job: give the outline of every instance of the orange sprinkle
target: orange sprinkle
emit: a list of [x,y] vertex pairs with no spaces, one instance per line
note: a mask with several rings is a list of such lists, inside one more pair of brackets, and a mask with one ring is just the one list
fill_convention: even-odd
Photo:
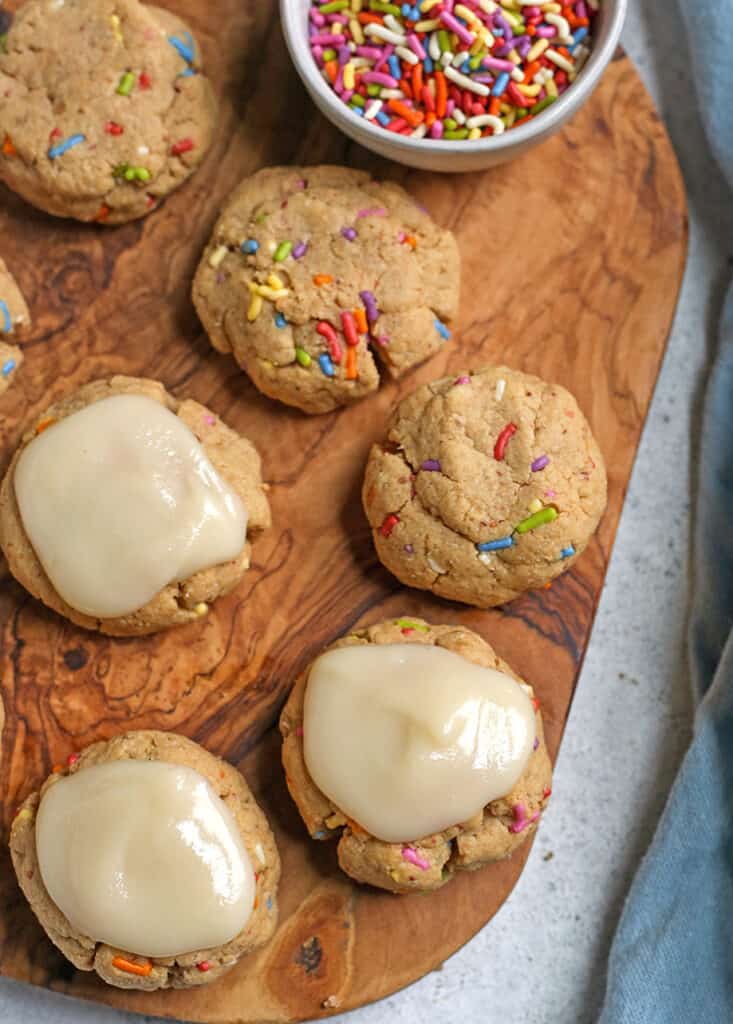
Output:
[[383,18],[373,13],[362,12],[357,15],[358,21],[363,25],[370,23],[383,25]]
[[52,771],[53,774],[59,774],[63,772],[63,766],[59,764],[53,766]]
[[36,429],[36,435],[41,434],[56,422],[54,418],[50,418],[41,421],[38,425]]
[[438,118],[442,118],[446,115],[447,92],[447,85],[444,73],[441,71],[434,71],[434,77],[436,84],[436,113]]
[[124,972],[142,977],[146,977],[150,975],[152,971],[152,964],[149,960],[146,964],[135,963],[122,957],[114,957],[112,960],[112,967]]
[[94,219],[97,222],[103,222],[107,220],[111,211],[110,209],[106,204],[102,204],[99,210]]
[[318,287],[326,285],[333,283],[333,277],[329,274],[318,274],[313,277],[313,283]]
[[531,114],[521,118],[515,121],[513,127],[516,127],[526,123],[533,119]]
[[17,151],[9,135],[5,135],[5,138],[2,147],[2,151],[5,156],[13,156],[17,154]]
[[501,99],[497,96],[493,96],[491,100],[489,106],[489,113],[494,116],[498,116],[500,112]]
[[432,111],[428,111],[425,116],[425,124],[429,129],[437,118],[437,115]]
[[407,98],[411,99],[413,98],[412,87],[408,78],[404,77],[400,79],[400,88],[403,93]]
[[368,324],[365,310],[361,308],[353,310],[353,314],[357,329],[360,334],[364,334],[368,332]]
[[406,121],[414,128],[423,122],[424,118],[424,114],[409,107],[404,103],[397,99],[390,99],[387,104],[388,108]]
[[404,243],[410,246],[414,251],[417,246],[417,240],[415,236],[409,235],[404,237]]
[[336,60],[332,60],[324,63],[324,67],[331,83],[334,84],[338,75],[339,66]]
[[352,347],[348,347],[346,355],[346,371],[345,375],[347,380],[357,380],[358,375],[356,363],[356,348]]
[[540,61],[533,61],[525,68],[524,84],[529,84],[540,69],[542,65],[541,65]]
[[423,67],[422,63],[414,64],[412,75],[412,83],[413,99],[421,96],[423,85]]
[[533,24],[528,24],[525,29],[526,34],[530,36],[536,36],[536,26]]

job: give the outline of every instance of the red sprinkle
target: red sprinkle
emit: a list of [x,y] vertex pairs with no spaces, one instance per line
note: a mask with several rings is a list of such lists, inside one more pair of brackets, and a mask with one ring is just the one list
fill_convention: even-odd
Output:
[[54,128],[51,132],[49,137],[51,141],[52,140],[59,138],[63,135],[59,128]]
[[543,799],[548,799],[552,794],[552,789],[548,787],[548,788],[544,789],[543,794]]
[[175,143],[171,148],[172,155],[180,155],[195,149],[195,143],[190,137],[186,137]]
[[124,132],[124,127],[113,121],[109,121],[105,123],[105,132],[114,136],[121,136]]
[[79,754],[73,753],[68,757],[67,762],[68,766],[73,766],[79,759]]
[[504,428],[499,435],[496,441],[494,449],[494,458],[498,461],[504,461],[506,448],[510,440],[516,432],[517,428],[515,424],[509,423]]
[[340,363],[342,358],[342,348],[335,330],[329,322],[325,321],[319,321],[316,327],[317,333],[324,337],[328,344],[331,358],[335,363]]
[[208,961],[203,961],[197,964],[198,970],[204,973],[209,971],[211,966]]
[[140,89],[148,89],[152,86],[152,81],[150,77],[147,72],[142,72],[139,76],[138,82]]
[[359,343],[359,339],[355,321],[353,314],[347,311],[343,311],[340,315],[344,334],[347,344],[351,346],[357,346]]
[[389,514],[384,521],[379,529],[380,534],[385,538],[389,538],[396,525],[400,522],[399,516],[395,514]]

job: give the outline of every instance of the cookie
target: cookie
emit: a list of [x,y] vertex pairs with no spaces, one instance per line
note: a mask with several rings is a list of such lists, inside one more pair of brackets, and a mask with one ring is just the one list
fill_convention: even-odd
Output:
[[[269,940],[276,926],[280,859],[270,827],[239,771],[181,735],[142,730],[91,745],[48,778],[41,789],[25,799],[11,827],[10,850],[19,885],[46,934],[79,971],[95,971],[107,984],[128,989],[190,988],[217,980],[246,954]],[[185,945],[195,935],[225,934],[231,923],[202,918],[202,901],[212,917],[229,910],[227,899],[207,890],[211,884],[200,864],[191,865],[183,842],[170,844],[163,830],[175,828],[180,806],[165,801],[176,788],[185,790],[189,785],[207,809],[203,818],[194,810],[182,823],[199,838],[199,845],[234,867],[219,883],[226,882],[231,903],[242,894],[245,881],[255,887],[243,905],[243,928],[215,945],[160,956],[120,946],[82,930],[68,918],[49,893],[63,878],[67,883],[56,895],[74,917],[93,920],[101,932],[133,938],[137,930],[141,944]],[[86,807],[98,807],[105,788],[118,818],[97,828],[85,819],[79,794],[86,798]],[[132,909],[150,917],[148,932],[143,921],[123,921],[125,910],[110,919],[120,884],[120,873]],[[64,807],[69,808],[70,834],[64,834],[63,823],[55,841],[47,832]],[[193,886],[186,887],[190,900],[182,900],[174,885],[192,880],[203,889],[204,901],[194,900]],[[98,860],[73,832],[73,825],[94,844],[99,836]],[[87,882],[78,863],[68,866],[75,854],[92,867]],[[194,875],[179,878],[183,859]],[[134,803],[148,807],[139,817]],[[211,824],[212,829],[197,828],[200,821]],[[139,827],[149,816],[148,829]]]
[[294,168],[268,168],[243,181],[228,200],[197,271],[192,299],[214,348],[232,355],[258,388],[268,396],[309,413],[325,413],[377,390],[380,380],[374,356],[390,377],[399,377],[443,348],[451,332],[446,324],[456,315],[459,293],[459,253],[452,233],[437,226],[403,189],[393,183],[376,183],[365,172],[332,166]]
[[[515,689],[528,706],[530,721],[534,718],[534,739],[528,737],[527,749],[513,785],[484,806],[472,807],[468,821],[454,821],[429,835],[408,837],[409,827],[398,842],[399,822],[383,804],[393,801],[405,807],[404,814],[419,816],[411,825],[414,834],[422,814],[441,814],[440,802],[446,800],[437,774],[434,798],[423,790],[418,800],[411,788],[431,763],[453,759],[437,757],[436,736],[446,735],[444,730],[435,731],[419,714],[414,721],[405,716],[398,687],[419,686],[419,705],[423,705],[435,691],[425,686],[427,675],[404,675],[386,697],[387,705],[396,715],[394,726],[400,771],[383,781],[378,775],[385,762],[389,772],[394,745],[389,724],[376,730],[378,750],[368,776],[361,765],[361,777],[370,779],[367,789],[381,801],[372,811],[389,838],[378,838],[317,787],[307,762],[309,717],[308,692],[318,660],[298,678],[281,716],[282,756],[289,790],[312,839],[338,841],[339,866],[355,880],[397,893],[435,890],[447,883],[457,871],[472,870],[509,857],[535,829],[551,794],[552,767],[544,740],[541,712],[530,687],[476,634],[462,626],[432,625],[413,617],[388,621],[357,631],[336,642],[328,651],[365,652],[381,646],[382,653],[405,651],[405,645],[418,645],[424,660],[426,647],[445,656],[448,651],[457,665],[475,672],[474,665],[501,674],[502,685]],[[457,714],[450,702],[455,679],[445,674],[440,664],[438,689],[448,701],[449,715]],[[365,706],[353,705],[357,722],[341,721],[340,735],[363,723]],[[459,806],[466,785],[464,775],[457,791],[450,794],[448,816]],[[336,764],[345,765],[356,745],[347,735],[345,752]],[[482,717],[481,734],[490,735],[491,721]],[[404,753],[408,749],[420,752],[420,758]],[[373,702],[378,702],[383,695],[377,691]],[[505,736],[498,739],[508,750]],[[339,689],[337,676],[330,681]]]
[[576,400],[562,387],[506,367],[493,367],[442,379],[422,387],[401,402],[390,421],[385,442],[372,447],[363,484],[363,502],[380,560],[402,583],[481,608],[503,604],[531,588],[542,587],[570,568],[582,553],[596,529],[606,506],[607,486],[603,457]]
[[0,396],[8,389],[24,358],[21,349],[16,345],[11,343],[9,339],[19,337],[30,325],[30,318],[27,306],[21,292],[3,260],[0,257]]
[[172,13],[129,0],[27,0],[12,23],[0,61],[0,179],[31,204],[54,215],[113,225],[144,216],[194,172],[211,146],[218,108],[211,86],[202,73],[198,47],[186,25]]
[[[258,453],[252,444],[222,422],[214,413],[192,400],[178,401],[168,394],[160,382],[116,376],[110,380],[93,382],[49,408],[24,436],[0,488],[0,545],[14,578],[34,596],[66,618],[83,627],[116,636],[147,634],[194,621],[207,613],[212,602],[236,588],[250,566],[251,543],[270,525],[270,512]],[[29,445],[42,434],[50,439],[54,429],[68,418],[115,396],[141,396],[153,410],[159,406],[173,413],[173,427],[185,426],[185,442],[200,448],[208,462],[202,470],[209,478],[214,471],[217,481],[231,492],[233,502],[242,502],[245,510],[244,529],[236,555],[222,562],[206,563],[189,576],[164,585],[140,606],[121,614],[89,614],[60,595],[28,535],[26,515],[21,513],[16,475]],[[123,525],[118,542],[127,555],[122,565],[117,557],[111,568],[91,556],[91,531],[103,534],[108,525],[103,512],[110,481],[87,504],[91,511],[88,526],[73,535],[71,526],[66,531],[64,549],[53,556],[57,571],[59,559],[74,559],[73,542],[80,546],[78,561],[105,602],[116,602],[122,584],[136,586],[136,580],[125,578],[133,565],[155,568],[158,552],[136,546],[141,523],[134,522],[130,512],[135,490],[149,481],[131,477],[128,499],[117,501]],[[63,503],[75,498],[73,493],[54,505],[57,517],[64,513]],[[77,461],[78,444],[68,448],[68,457]],[[128,459],[137,459],[137,449],[127,447]],[[122,449],[115,433],[112,447]],[[38,485],[39,498],[43,496],[43,482]],[[45,503],[38,501],[36,507],[42,512]],[[119,471],[129,472],[126,463]]]

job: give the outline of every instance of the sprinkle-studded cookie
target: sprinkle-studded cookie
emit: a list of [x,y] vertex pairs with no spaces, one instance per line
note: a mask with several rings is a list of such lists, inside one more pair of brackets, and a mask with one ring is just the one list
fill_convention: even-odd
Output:
[[30,325],[30,316],[24,299],[15,281],[0,257],[0,396],[7,390],[23,361],[22,350],[11,342]]
[[506,367],[494,367],[443,379],[418,389],[397,407],[384,442],[371,448],[362,495],[380,561],[405,584],[478,607],[490,607],[507,602],[526,590],[547,584],[574,564],[595,531],[606,504],[606,474],[602,456],[588,424],[573,397],[564,388]]
[[456,315],[459,289],[459,255],[453,234],[439,227],[397,184],[373,182],[366,173],[333,166],[266,169],[245,180],[230,197],[197,272],[192,297],[214,348],[232,354],[261,392],[309,413],[323,413],[354,401],[376,390],[380,381],[374,356],[391,377],[398,377],[442,349],[451,335],[447,323]]
[[216,102],[210,85],[200,72],[198,46],[185,25],[174,14],[130,0],[30,0],[21,9],[9,30],[0,59],[0,180],[32,204],[52,214],[113,225],[146,215],[198,167],[210,146],[216,118]]

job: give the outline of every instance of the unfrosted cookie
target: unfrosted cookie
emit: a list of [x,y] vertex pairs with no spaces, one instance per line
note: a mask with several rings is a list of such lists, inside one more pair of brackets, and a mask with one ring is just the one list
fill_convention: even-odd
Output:
[[[20,887],[49,938],[80,971],[95,971],[102,980],[116,987],[149,991],[164,988],[189,988],[217,980],[247,953],[265,943],[273,933],[277,919],[277,888],[280,875],[279,855],[268,822],[238,770],[182,736],[154,731],[130,732],[106,742],[96,743],[68,759],[67,765],[50,776],[40,790],[26,798],[13,822],[10,839],[11,856]],[[49,863],[49,855],[73,856],[73,837],[58,837],[59,851],[40,849],[46,839],[37,827],[41,802],[57,787],[72,778],[77,785],[83,773],[120,762],[149,765],[179,766],[190,771],[178,775],[187,783],[191,770],[209,785],[207,796],[216,813],[221,799],[228,824],[244,848],[248,871],[254,871],[254,905],[242,930],[227,941],[208,948],[193,949],[171,956],[149,956],[135,949],[123,949],[76,928],[50,896],[42,868]],[[135,871],[135,860],[152,856],[140,847],[140,830],[131,826],[127,835],[124,820],[118,827],[126,846],[124,852],[107,847],[95,881],[102,905],[99,909],[102,931],[119,929],[119,922],[105,920],[112,897],[121,883],[140,884],[140,873]],[[192,893],[180,892],[178,904],[172,907],[188,929],[195,931],[203,924],[206,935],[216,931],[217,922],[195,922],[201,908],[186,900]],[[199,830],[197,820],[189,819],[180,823],[199,844],[201,857],[213,833]],[[62,901],[70,900],[78,914],[89,900],[96,901],[97,892],[73,893],[73,883],[63,893]],[[133,903],[143,901],[143,911],[165,913],[165,901],[161,895],[161,906],[144,906],[145,894],[130,888],[127,895]],[[109,879],[109,889],[105,897],[105,874],[116,862],[127,877]],[[176,876],[177,864],[151,863],[150,871]],[[143,838],[157,851],[160,836],[149,833]],[[111,799],[119,799],[120,791],[113,786],[110,790]],[[88,826],[94,842],[94,824],[82,821],[85,830]],[[156,812],[165,824],[165,806]],[[156,926],[165,931],[167,922],[155,920]],[[56,874],[48,876],[48,865],[46,879],[51,887]],[[230,876],[224,875],[220,884],[229,884]],[[72,850],[62,847],[69,840]]]
[[373,182],[365,172],[332,166],[266,169],[243,181],[228,200],[196,274],[192,297],[213,347],[232,354],[261,392],[311,414],[327,412],[375,391],[380,383],[374,355],[389,375],[397,378],[441,349],[451,334],[446,324],[456,315],[459,292],[459,255],[453,234],[437,226],[399,185]]
[[551,581],[572,566],[591,539],[606,506],[606,475],[603,457],[577,402],[564,388],[506,367],[493,367],[442,379],[420,388],[401,402],[390,421],[385,442],[372,447],[365,474],[363,501],[380,560],[403,583],[481,608],[499,605]]
[[131,0],[28,0],[15,17],[0,58],[0,179],[30,203],[54,215],[114,225],[142,216],[189,177],[202,161],[211,144],[216,118],[216,101],[209,82],[202,76],[198,48],[186,25],[172,13]]
[[[474,665],[500,672],[519,683],[534,705],[535,738],[523,773],[511,790],[486,805],[469,819],[413,841],[389,842],[379,839],[346,814],[316,786],[305,760],[304,710],[312,665],[299,677],[281,716],[280,727],[283,737],[283,760],[288,787],[311,837],[318,840],[337,840],[340,867],[353,879],[398,893],[435,890],[449,881],[456,871],[476,869],[507,857],[534,831],[551,794],[552,769],[544,739],[541,713],[531,688],[506,664],[480,636],[463,627],[430,624],[410,616],[361,629],[336,642],[329,650],[400,644],[432,645],[454,654]],[[433,735],[421,723],[402,722],[402,735],[414,739]],[[405,777],[418,768],[408,761],[403,763]],[[394,778],[395,791],[403,785],[402,778]],[[450,688],[451,680],[446,677],[446,687]],[[419,680],[414,685],[422,692]]]
[[[0,545],[13,575],[34,597],[78,625],[112,635],[142,635],[191,622],[208,613],[210,604],[237,586],[250,566],[251,543],[270,525],[270,509],[262,479],[260,457],[250,441],[240,436],[209,410],[193,400],[176,401],[158,381],[121,377],[86,384],[77,392],[50,407],[25,434],[0,487]],[[18,463],[27,446],[41,433],[53,429],[54,425],[98,402],[119,395],[144,397],[173,412],[199,443],[214,469],[245,505],[247,514],[246,539],[239,554],[228,561],[196,572],[187,579],[164,586],[151,600],[129,614],[107,617],[87,615],[63,599],[52,583],[30,541],[19,507],[15,478]],[[109,579],[109,589],[114,597],[115,580]]]
[[22,349],[11,342],[30,326],[30,318],[27,306],[21,292],[3,260],[0,257],[0,396],[7,390],[23,361]]

